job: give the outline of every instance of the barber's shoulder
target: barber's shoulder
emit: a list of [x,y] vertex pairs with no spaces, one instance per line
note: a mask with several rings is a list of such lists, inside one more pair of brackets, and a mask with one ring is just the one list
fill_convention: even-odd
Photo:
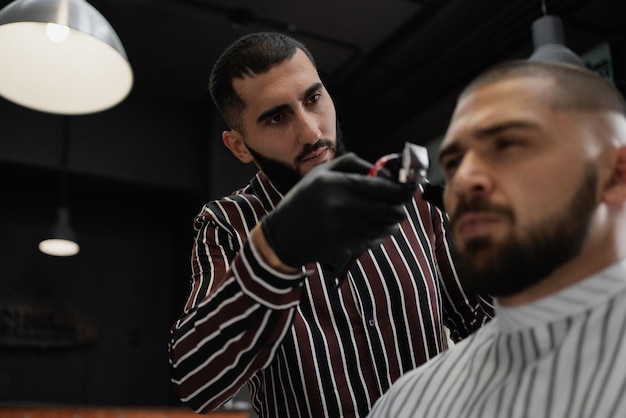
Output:
[[258,197],[252,194],[237,194],[235,195],[226,196],[219,199],[213,200],[204,205],[201,214],[212,216],[226,216],[228,222],[233,221],[238,218],[252,216],[258,216],[259,211],[260,212],[264,213],[261,203]]

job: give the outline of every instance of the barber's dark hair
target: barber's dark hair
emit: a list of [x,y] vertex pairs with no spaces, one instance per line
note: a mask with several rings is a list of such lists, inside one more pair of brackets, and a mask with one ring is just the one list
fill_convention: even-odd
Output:
[[611,82],[593,71],[582,67],[564,64],[521,60],[503,62],[491,68],[477,77],[474,81],[469,84],[462,93],[461,97],[485,85],[511,78],[524,77],[539,77],[552,79],[555,83],[556,88],[550,104],[556,109],[566,110],[599,111],[614,111],[626,116],[626,103],[622,94]]
[[240,122],[241,113],[245,106],[244,101],[238,96],[233,87],[233,79],[267,72],[274,66],[292,57],[299,48],[304,52],[315,66],[314,59],[306,47],[300,42],[282,33],[268,32],[246,34],[229,46],[216,61],[211,72],[209,90],[215,104],[227,125],[232,129],[241,129]]

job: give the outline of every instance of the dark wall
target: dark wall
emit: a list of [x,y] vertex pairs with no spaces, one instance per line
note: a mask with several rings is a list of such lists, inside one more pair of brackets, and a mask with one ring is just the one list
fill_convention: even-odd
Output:
[[[190,246],[190,238],[183,232],[187,223],[182,210],[128,201],[118,203],[86,201],[74,205],[72,224],[78,233],[81,250],[77,256],[67,258],[47,256],[38,251],[37,244],[44,230],[50,225],[49,216],[36,217],[38,211],[48,211],[48,205],[11,199],[14,204],[2,204],[0,234],[4,242],[0,261],[3,267],[0,293],[3,303],[21,303],[35,307],[51,305],[75,310],[83,319],[93,321],[99,336],[95,342],[84,346],[47,349],[43,348],[3,347],[0,351],[0,400],[14,402],[133,405],[167,404],[173,400],[169,383],[166,349],[168,328],[179,306],[183,283],[189,282],[184,254]],[[161,202],[171,205],[171,198],[166,196]]]
[[[96,327],[98,338],[94,342],[62,348],[49,348],[0,345],[0,402],[106,405],[177,405],[169,379],[167,345],[169,328],[180,312],[189,287],[189,256],[193,238],[192,219],[211,194],[216,179],[211,177],[212,125],[206,103],[192,103],[184,107],[155,102],[139,103],[132,96],[116,108],[94,115],[70,117],[67,160],[67,204],[81,249],[78,255],[66,258],[44,255],[38,251],[37,244],[54,221],[56,209],[61,200],[63,132],[63,117],[34,112],[0,99],[0,308],[17,304],[35,309],[48,306],[70,310]],[[6,309],[0,312],[0,333],[15,325],[16,318]]]

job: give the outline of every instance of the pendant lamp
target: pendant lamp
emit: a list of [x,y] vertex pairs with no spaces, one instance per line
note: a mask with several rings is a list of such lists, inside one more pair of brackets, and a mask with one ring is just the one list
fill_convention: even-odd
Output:
[[559,17],[551,15],[545,15],[535,20],[532,25],[532,32],[534,48],[534,52],[528,60],[533,61],[558,62],[585,67],[583,60],[572,51],[565,46],[565,41],[562,22]]
[[22,106],[44,112],[69,115],[95,113],[115,106],[127,96],[133,84],[133,73],[124,49],[117,35],[107,20],[92,6],[84,0],[15,0],[0,11],[0,56],[2,60],[0,67],[0,96]]
[[77,242],[75,234],[69,223],[69,212],[66,206],[60,206],[57,211],[57,218],[56,222],[42,241],[38,245],[39,250],[43,253],[54,256],[71,256],[76,255],[79,251],[79,246]]
[[70,220],[69,211],[66,203],[67,199],[68,179],[68,159],[70,144],[70,116],[63,116],[63,138],[61,158],[61,190],[60,202],[57,209],[57,218],[55,224],[47,230],[38,246],[39,250],[43,253],[54,256],[72,256],[77,254],[80,248],[77,242],[76,235],[70,224]]

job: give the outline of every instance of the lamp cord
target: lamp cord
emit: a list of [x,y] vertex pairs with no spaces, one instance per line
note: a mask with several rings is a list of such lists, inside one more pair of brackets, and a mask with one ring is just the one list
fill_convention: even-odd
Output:
[[70,116],[63,116],[63,126],[62,130],[63,140],[62,144],[61,167],[61,200],[60,205],[65,207],[67,196],[68,170],[68,158],[70,138]]
[[542,0],[542,3],[541,1],[543,15],[545,16],[547,15],[547,11],[546,0]]

